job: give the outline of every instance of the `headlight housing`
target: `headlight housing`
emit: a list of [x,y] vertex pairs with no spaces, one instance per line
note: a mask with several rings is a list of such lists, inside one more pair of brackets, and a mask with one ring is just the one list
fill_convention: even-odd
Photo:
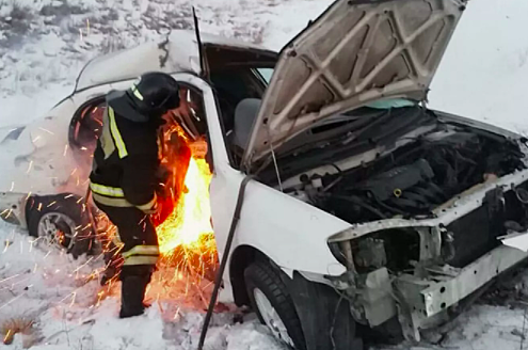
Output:
[[393,272],[399,272],[413,267],[412,262],[419,261],[420,255],[420,237],[418,232],[412,229],[406,228],[398,228],[396,229],[384,229],[361,236],[357,238],[347,239],[338,238],[339,234],[334,236],[329,239],[329,248],[336,259],[350,270],[354,270],[359,273],[368,273],[383,267],[387,268]]

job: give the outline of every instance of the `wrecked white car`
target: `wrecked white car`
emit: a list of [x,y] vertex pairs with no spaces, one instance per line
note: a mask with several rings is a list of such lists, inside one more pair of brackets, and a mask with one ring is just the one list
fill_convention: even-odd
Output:
[[[156,70],[170,73],[198,99],[198,116],[182,125],[208,140],[208,163],[213,171],[210,192],[213,225],[220,255],[230,254],[220,299],[254,307],[275,335],[296,349],[357,349],[365,328],[383,331],[385,325],[397,324],[407,340],[420,340],[420,332],[450,319],[472,296],[500,274],[527,258],[526,252],[503,245],[500,238],[528,231],[528,177],[526,140],[519,135],[462,117],[428,109],[424,103],[433,77],[466,4],[461,0],[411,0],[357,1],[338,0],[279,53],[205,35],[198,41],[192,32],[175,32],[165,43],[145,45],[94,60],[86,65],[79,77],[74,92],[50,111],[40,123],[7,131],[0,142],[17,164],[16,182],[6,181],[0,210],[4,219],[27,227],[34,236],[55,234],[59,222],[69,228],[59,242],[78,253],[87,250],[86,239],[93,232],[82,210],[73,212],[63,201],[82,201],[88,175],[75,172],[79,164],[89,164],[105,94],[112,89],[126,89],[139,74]],[[223,250],[231,227],[236,229],[230,253]]]

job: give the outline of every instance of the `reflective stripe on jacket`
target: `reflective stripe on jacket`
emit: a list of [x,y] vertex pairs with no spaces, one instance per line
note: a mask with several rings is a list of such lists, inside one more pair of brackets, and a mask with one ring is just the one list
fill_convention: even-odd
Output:
[[94,155],[93,168],[90,177],[91,182],[90,187],[94,196],[94,200],[101,204],[116,207],[137,207],[145,212],[150,210],[156,205],[156,196],[155,192],[158,181],[156,175],[159,166],[158,151],[158,130],[161,118],[151,118],[145,117],[146,122],[130,119],[119,113],[119,106],[124,101],[116,99],[108,101],[108,105],[103,117],[103,123],[102,132],[97,142],[97,146]]

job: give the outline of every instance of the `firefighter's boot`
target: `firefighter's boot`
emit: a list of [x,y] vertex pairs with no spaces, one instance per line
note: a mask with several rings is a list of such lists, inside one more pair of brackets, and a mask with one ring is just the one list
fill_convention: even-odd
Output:
[[143,302],[147,286],[151,279],[150,275],[133,275],[122,278],[122,287],[121,308],[119,316],[121,318],[126,318],[140,315],[144,313],[145,306]]

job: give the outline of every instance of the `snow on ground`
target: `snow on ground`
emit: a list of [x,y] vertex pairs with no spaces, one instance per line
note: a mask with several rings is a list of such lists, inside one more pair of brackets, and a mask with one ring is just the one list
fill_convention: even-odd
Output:
[[[30,322],[35,322],[31,330],[16,334],[9,349],[19,349],[33,345],[32,349],[43,350],[82,349],[195,349],[204,312],[199,308],[192,308],[181,300],[161,300],[153,305],[143,317],[126,320],[117,320],[119,293],[118,287],[113,288],[108,296],[102,295],[93,272],[101,267],[102,261],[83,257],[78,260],[33,242],[26,234],[11,226],[0,223],[0,333],[17,326],[22,328]],[[176,0],[0,0],[0,127],[28,122],[43,115],[48,109],[71,91],[79,70],[90,59],[99,55],[161,37],[171,28],[192,28],[190,1]],[[449,72],[433,84],[433,105],[522,131],[528,130],[524,116],[513,113],[525,90],[520,86],[509,95],[504,90],[515,84],[514,79],[526,74],[526,49],[517,36],[510,36],[492,29],[498,25],[511,27],[518,36],[524,34],[521,12],[510,6],[522,0],[510,0],[507,7],[502,0],[488,0],[471,3],[478,10],[462,24],[471,28],[480,15],[493,12],[496,16],[495,26],[473,27],[474,47],[468,48],[456,37],[454,48],[448,55],[449,60],[475,66],[477,74],[462,69],[450,71],[445,63],[440,69]],[[195,2],[203,31],[236,37],[278,49],[328,5],[330,0],[202,0]],[[399,349],[434,349],[438,348],[483,350],[498,349],[519,349],[526,328],[523,309],[479,304],[471,308],[458,319],[432,334],[419,346],[400,345]],[[234,312],[216,315],[207,342],[207,349],[246,350],[283,349],[251,315],[244,317],[244,324]],[[468,98],[474,95],[482,102],[477,105],[470,103]],[[521,278],[515,286],[523,289],[526,278]],[[479,54],[481,59],[470,58],[470,54]]]
[[[91,272],[101,267],[102,262],[97,259],[82,257],[75,261],[72,257],[33,240],[13,227],[6,224],[0,224],[0,333],[2,338],[8,339],[7,331],[33,322],[33,326],[15,335],[10,348],[19,349],[32,345],[32,349],[39,350],[85,349],[102,350],[135,349],[139,350],[192,349],[196,347],[203,318],[203,312],[174,300],[159,300],[149,308],[145,316],[123,320],[117,318],[119,307],[119,290],[117,285],[110,292],[110,296],[101,295],[108,289],[99,287],[96,275]],[[255,321],[253,315],[247,315],[245,324],[234,324],[235,313],[222,313],[215,317],[205,349],[241,350],[246,349],[284,349],[269,334],[267,330]],[[180,309],[177,313],[170,311]]]

